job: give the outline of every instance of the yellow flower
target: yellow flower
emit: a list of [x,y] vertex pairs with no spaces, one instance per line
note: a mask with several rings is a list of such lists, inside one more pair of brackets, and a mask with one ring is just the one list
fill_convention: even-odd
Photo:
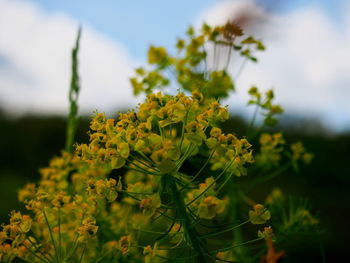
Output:
[[146,217],[151,217],[161,205],[161,202],[159,194],[154,194],[154,195],[147,197],[141,200],[140,205],[139,205],[142,210],[143,215],[148,216]]
[[226,201],[225,200],[221,200],[214,196],[206,196],[200,204],[198,208],[198,213],[201,218],[208,219],[212,219],[218,215],[218,214],[222,214],[225,210],[226,205]]
[[255,205],[254,204],[253,210],[250,210],[249,213],[249,218],[251,223],[254,224],[264,224],[271,218],[271,214],[270,213],[263,205],[259,204]]
[[79,239],[81,242],[85,242],[94,237],[98,230],[98,227],[95,220],[91,218],[87,218],[83,220],[82,224],[77,230],[77,231],[79,235]]
[[262,231],[259,230],[258,233],[258,237],[263,238],[267,240],[272,238],[273,234],[273,231],[271,227],[264,227],[264,230]]

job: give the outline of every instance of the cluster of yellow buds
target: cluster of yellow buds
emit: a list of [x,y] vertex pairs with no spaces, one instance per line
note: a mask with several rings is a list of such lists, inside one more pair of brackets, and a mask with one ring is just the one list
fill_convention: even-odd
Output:
[[248,163],[253,163],[253,158],[252,154],[251,145],[246,139],[238,139],[235,135],[231,134],[224,135],[219,128],[212,128],[210,133],[210,137],[206,141],[207,145],[213,152],[213,156],[210,162],[212,163],[212,170],[224,169],[228,171],[232,171],[236,176],[246,175],[246,170],[244,166]]
[[32,218],[28,215],[23,215],[19,212],[13,211],[10,216],[10,220],[9,224],[1,226],[4,227],[0,233],[0,262],[12,261],[17,255],[23,256],[29,253],[28,250],[28,242],[29,242],[27,238],[27,234],[30,230],[32,225]]
[[106,198],[109,202],[115,201],[118,196],[118,190],[121,190],[121,181],[119,181],[118,185],[116,180],[112,178],[108,179],[100,179],[96,181],[92,179],[88,180],[87,182],[87,186],[86,190],[89,195],[92,196],[97,197],[97,196]]
[[222,200],[216,197],[217,194],[215,190],[216,184],[214,177],[210,177],[205,180],[205,182],[200,184],[198,188],[188,192],[187,195],[186,200],[193,210],[198,212],[198,217],[205,219],[214,219],[217,215],[222,214],[225,210],[227,204],[227,200]]
[[[178,52],[176,56],[171,56],[164,47],[160,47],[150,46],[148,53],[148,60],[149,64],[154,65],[156,69],[148,71],[143,68],[136,69],[136,77],[130,79],[135,95],[144,92],[148,94],[170,85],[170,79],[175,79],[182,89],[192,92],[198,90],[202,92],[206,98],[220,98],[227,97],[234,88],[233,81],[227,71],[231,57],[232,51],[237,51],[244,58],[253,61],[257,61],[257,58],[253,56],[253,51],[260,51],[265,49],[264,45],[259,41],[251,37],[243,37],[243,31],[233,23],[229,22],[223,26],[218,26],[212,27],[207,24],[203,25],[202,29],[198,32],[191,27],[187,30],[187,39],[178,39],[176,46]],[[215,52],[213,56],[210,50],[218,48],[226,50],[223,52]],[[224,66],[217,65],[220,60],[227,61]],[[170,76],[166,75],[169,71],[175,74]],[[220,53],[225,53],[225,57],[219,57]]]
[[260,93],[257,87],[254,86],[250,88],[248,92],[251,97],[252,98],[248,101],[248,105],[255,105],[257,106],[257,110],[260,109],[262,110],[262,114],[265,116],[264,120],[264,124],[268,126],[273,126],[277,123],[277,119],[275,117],[276,115],[281,114],[283,113],[283,109],[280,105],[276,104],[273,104],[274,94],[273,90],[269,90],[264,93],[266,94]]
[[90,218],[85,218],[83,221],[81,226],[77,229],[77,233],[79,234],[79,241],[82,242],[86,242],[86,241],[91,239],[96,233],[98,229],[98,226],[96,226],[96,222],[94,219]]
[[254,204],[253,210],[249,211],[249,218],[251,223],[254,224],[264,224],[271,218],[271,214],[270,213],[264,206],[260,204],[256,204],[255,206]]
[[306,152],[305,148],[301,142],[297,142],[297,143],[291,145],[292,155],[292,159],[296,161],[301,159],[304,163],[309,164],[312,160],[314,156],[312,153]]
[[256,161],[258,165],[265,168],[269,168],[277,166],[280,162],[282,157],[281,155],[284,149],[285,141],[281,133],[276,133],[274,134],[262,133],[259,140],[260,144],[260,150],[259,154],[256,155]]
[[[19,257],[24,259],[29,262],[37,262],[34,260],[40,260],[40,262],[51,262],[53,256],[56,260],[71,259],[78,258],[75,253],[83,251],[77,242],[84,240],[89,242],[93,237],[97,230],[97,226],[93,224],[94,220],[92,216],[96,211],[95,205],[89,201],[87,193],[81,192],[81,195],[69,192],[75,187],[68,184],[68,177],[73,169],[77,173],[78,165],[69,154],[64,154],[60,157],[57,157],[52,160],[49,167],[41,170],[42,179],[38,185],[30,184],[26,185],[19,193],[19,199],[26,205],[26,209],[30,211],[31,215],[23,215],[19,212],[12,212],[10,216],[10,220],[8,225],[3,225],[0,239],[0,254],[1,262],[11,262],[14,258]],[[1,251],[2,247],[6,250]],[[67,182],[64,184],[60,182]]]
[[97,114],[91,124],[90,144],[77,146],[77,157],[93,166],[106,167],[110,169],[118,169],[126,165],[137,171],[144,173],[157,174],[168,173],[178,170],[185,159],[198,153],[199,147],[204,146],[203,142],[208,146],[206,151],[211,150],[213,153],[211,162],[215,170],[223,168],[227,163],[232,161],[229,169],[236,169],[237,175],[244,174],[243,164],[252,161],[250,145],[245,139],[239,140],[232,134],[224,135],[216,125],[228,119],[228,113],[226,108],[221,106],[215,99],[204,100],[202,94],[196,91],[191,96],[187,96],[183,93],[179,93],[175,96],[164,95],[160,93],[149,95],[144,103],[140,104],[137,111],[130,111],[125,114],[121,114],[116,122],[112,119],[107,120],[103,114]]

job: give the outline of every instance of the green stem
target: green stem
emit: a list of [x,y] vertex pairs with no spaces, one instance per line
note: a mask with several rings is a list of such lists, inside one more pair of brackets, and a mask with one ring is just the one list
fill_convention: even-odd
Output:
[[59,258],[61,261],[62,253],[61,237],[61,210],[62,209],[58,208],[58,233],[59,245],[58,249],[59,253]]
[[253,116],[247,130],[248,139],[251,139],[251,132],[254,126],[255,122],[260,106],[258,105],[256,105],[256,107],[254,111]]
[[129,169],[129,170],[133,170],[143,174],[147,174],[145,175],[149,174],[157,176],[159,176],[159,174],[156,174],[146,170],[142,170],[131,167],[127,165],[123,166]]
[[[186,204],[187,207],[204,195],[218,180],[225,174],[226,170],[230,167],[233,162],[234,158],[224,169],[211,184],[208,185],[201,193]],[[230,179],[233,173],[233,172],[230,173],[229,177]]]
[[264,238],[258,238],[256,239],[247,241],[247,242],[242,243],[235,245],[230,246],[225,248],[219,249],[212,251],[210,252],[213,253],[221,252],[225,251],[235,248],[243,246],[249,244],[262,240]]
[[183,222],[184,231],[192,245],[193,249],[198,253],[197,261],[195,262],[202,263],[210,263],[209,259],[205,256],[206,250],[204,243],[200,241],[200,236],[195,227],[191,225],[191,222],[186,210],[186,206],[183,198],[181,195],[171,174],[166,174],[167,178],[162,182],[167,182],[172,195],[174,199],[175,205],[176,205],[179,219]]
[[226,64],[224,69],[227,70],[229,66],[231,59],[232,46],[230,44],[227,58]]
[[[240,221],[239,215],[238,210],[239,212],[238,192],[237,185],[236,187],[235,183],[233,179],[229,181],[231,185],[229,188],[231,189],[228,194],[229,194],[230,203],[231,207],[230,212],[231,210],[231,217],[233,222],[238,221]],[[240,228],[235,228],[233,234],[234,232],[233,243],[232,248],[238,246],[236,247],[240,247],[241,246],[236,244],[242,244],[242,229]],[[237,255],[239,259],[245,258],[244,257],[245,252],[243,248],[239,248],[238,250],[237,248]]]
[[130,157],[134,160],[140,163],[150,169],[154,170],[155,172],[159,172],[159,170],[155,167],[153,167],[146,163],[141,160],[139,159],[141,158],[136,157],[131,154],[130,153]]
[[191,149],[192,145],[192,143],[190,143],[187,148],[185,152],[181,158],[177,161],[176,166],[176,171],[179,171],[181,167],[184,162],[192,152],[193,149]]
[[217,147],[215,147],[211,153],[206,161],[200,169],[196,174],[190,181],[190,182],[183,186],[181,190],[179,191],[182,191],[188,187],[193,181],[197,179],[197,178],[201,173],[207,165],[215,152]]
[[43,210],[43,214],[47,225],[49,230],[50,237],[52,241],[55,252],[56,257],[57,261],[58,262],[59,262],[58,253],[57,247],[54,239],[51,227],[48,220],[47,216],[45,212],[45,210]]
[[278,176],[284,172],[291,166],[291,162],[288,162],[275,171],[268,175],[264,176],[260,176],[252,182],[248,189],[249,191],[257,185],[261,183],[263,183],[272,179]]
[[152,165],[156,166],[156,164],[151,160],[153,159],[151,159],[141,151],[136,151],[140,156],[141,154],[141,158],[142,157],[147,161],[151,163]]
[[80,258],[79,263],[81,263],[86,249],[86,245],[85,244]]
[[69,111],[66,135],[66,143],[65,147],[66,151],[71,153],[73,151],[73,147],[74,139],[78,122],[77,114],[78,110],[78,106],[77,102],[79,94],[80,88],[78,69],[78,57],[79,45],[81,33],[81,28],[79,28],[75,46],[72,51],[72,71],[69,95],[70,111]]
[[[43,256],[45,260],[43,261],[48,262],[52,261],[51,260],[47,258],[36,244],[32,242],[32,240],[27,236],[26,235],[26,240],[29,241],[32,246],[35,250],[36,253],[37,251]],[[24,233],[24,232],[20,226],[19,227],[20,231]],[[32,230],[31,232],[34,234]],[[36,238],[34,237],[33,237],[34,239]]]
[[52,261],[48,258],[46,256],[40,249],[40,248],[35,245],[30,239],[31,238],[26,237],[26,241],[27,239],[31,244],[34,249],[35,249],[35,253],[37,251],[42,255],[44,259],[43,261],[46,262],[50,262]]
[[246,57],[245,59],[244,57],[243,61],[234,77],[234,79],[236,82],[238,78],[242,72],[245,65],[247,61]]
[[184,139],[185,131],[185,127],[187,124],[188,115],[191,108],[191,107],[190,105],[189,109],[185,109],[187,110],[185,115],[185,119],[182,123],[182,130],[180,142],[179,147],[180,152],[182,153],[182,146]]
[[205,235],[201,236],[201,238],[206,238],[222,234],[236,229],[250,222],[250,220],[248,220],[240,224],[235,226],[228,229],[223,230],[218,232],[219,231],[215,231]]
[[45,262],[45,259],[44,259],[40,257],[36,254],[29,248],[24,244],[22,244],[32,255],[40,260]]

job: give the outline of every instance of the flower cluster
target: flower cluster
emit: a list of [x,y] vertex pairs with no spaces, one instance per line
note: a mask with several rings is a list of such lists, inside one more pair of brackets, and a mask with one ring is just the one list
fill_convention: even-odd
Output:
[[228,113],[226,108],[221,106],[215,99],[204,100],[202,94],[198,92],[193,92],[192,96],[187,96],[183,93],[179,93],[175,96],[165,95],[161,93],[149,95],[144,103],[140,104],[137,111],[133,110],[119,116],[116,121],[112,119],[107,120],[103,114],[97,114],[91,124],[90,143],[77,146],[77,154],[84,161],[94,166],[102,166],[106,169],[119,169],[124,166],[130,167],[134,170],[142,173],[158,175],[179,171],[186,158],[198,154],[200,148],[210,153],[213,170],[222,169],[233,170],[237,175],[244,174],[244,164],[252,162],[251,145],[244,139],[239,140],[232,134],[225,135],[216,125],[228,119]]
[[[164,47],[160,47],[150,46],[148,53],[148,60],[149,64],[154,65],[155,69],[148,71],[143,68],[136,69],[137,76],[130,79],[135,95],[144,92],[149,94],[158,89],[162,89],[171,84],[171,80],[175,80],[183,90],[192,92],[197,90],[203,93],[207,98],[220,98],[227,97],[230,91],[234,91],[234,83],[227,71],[233,51],[239,52],[240,56],[251,61],[255,61],[258,59],[252,55],[255,50],[265,50],[264,44],[252,37],[243,37],[243,31],[236,25],[230,22],[222,26],[211,27],[205,23],[198,34],[191,26],[187,32],[187,39],[178,39],[176,46],[178,52],[176,56],[170,55]],[[225,66],[218,65],[221,60],[225,60]],[[222,52],[216,52],[217,48]]]
[[260,144],[260,152],[256,157],[257,164],[262,167],[264,167],[268,169],[272,167],[275,167],[279,165],[282,157],[281,155],[284,150],[285,141],[281,133],[277,133],[273,134],[264,133],[263,135],[262,133],[259,140]]
[[250,88],[248,92],[251,97],[252,98],[248,101],[248,105],[256,105],[257,109],[261,109],[262,113],[264,117],[264,124],[268,126],[273,126],[277,123],[277,119],[274,116],[283,113],[283,109],[280,105],[276,104],[273,104],[274,94],[273,90],[269,90],[264,93],[266,94],[260,93],[257,87],[254,86]]

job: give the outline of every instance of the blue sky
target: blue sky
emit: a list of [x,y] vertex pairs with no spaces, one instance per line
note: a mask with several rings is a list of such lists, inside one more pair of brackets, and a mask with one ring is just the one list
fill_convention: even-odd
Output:
[[[152,43],[169,47],[173,45],[176,36],[181,36],[188,26],[194,22],[200,12],[211,7],[221,0],[178,0],[174,1],[158,0],[130,0],[126,1],[106,0],[33,0],[49,12],[63,12],[71,15],[84,24],[90,24],[98,30],[107,34],[114,38],[119,39],[128,47],[134,56],[144,60],[148,45]],[[307,6],[317,4],[322,6],[327,13],[336,22],[341,24],[341,20],[343,15],[341,11],[342,4],[345,0],[258,0],[256,2],[266,7],[268,4],[274,12],[286,13],[307,7]]]
[[144,57],[149,44],[156,42],[160,45],[170,46],[173,43],[176,36],[181,35],[194,19],[197,14],[202,10],[210,7],[216,1],[210,0],[180,1],[167,1],[161,0],[139,1],[141,0],[127,1],[104,0],[102,1],[92,0],[88,1],[80,0],[73,1],[65,0],[52,0],[54,1],[37,0],[36,2],[50,12],[55,12],[59,11],[67,13],[71,15],[83,23],[87,23],[94,26],[98,30],[123,41],[135,56],[142,58]]
[[68,108],[66,95],[70,74],[70,50],[73,45],[79,23],[83,24],[83,32],[80,55],[80,73],[83,87],[81,92],[80,105],[81,112],[88,114],[97,109],[106,113],[113,112],[117,109],[133,107],[140,99],[133,97],[128,78],[132,76],[134,68],[145,63],[147,49],[150,44],[161,45],[171,49],[177,37],[181,37],[190,24],[200,24],[202,20],[213,24],[224,23],[245,8],[253,11],[256,16],[267,19],[261,30],[253,32],[267,44],[267,50],[258,56],[259,63],[246,65],[240,77],[236,82],[238,96],[232,96],[227,103],[233,112],[243,112],[247,98],[246,91],[252,85],[257,85],[263,90],[274,88],[276,95],[276,100],[284,106],[288,114],[319,119],[333,130],[350,130],[350,30],[350,2],[345,0],[190,0],[167,1],[163,0],[131,0],[125,1],[107,0],[0,0],[0,105],[15,114],[38,113],[55,113],[66,114]]

